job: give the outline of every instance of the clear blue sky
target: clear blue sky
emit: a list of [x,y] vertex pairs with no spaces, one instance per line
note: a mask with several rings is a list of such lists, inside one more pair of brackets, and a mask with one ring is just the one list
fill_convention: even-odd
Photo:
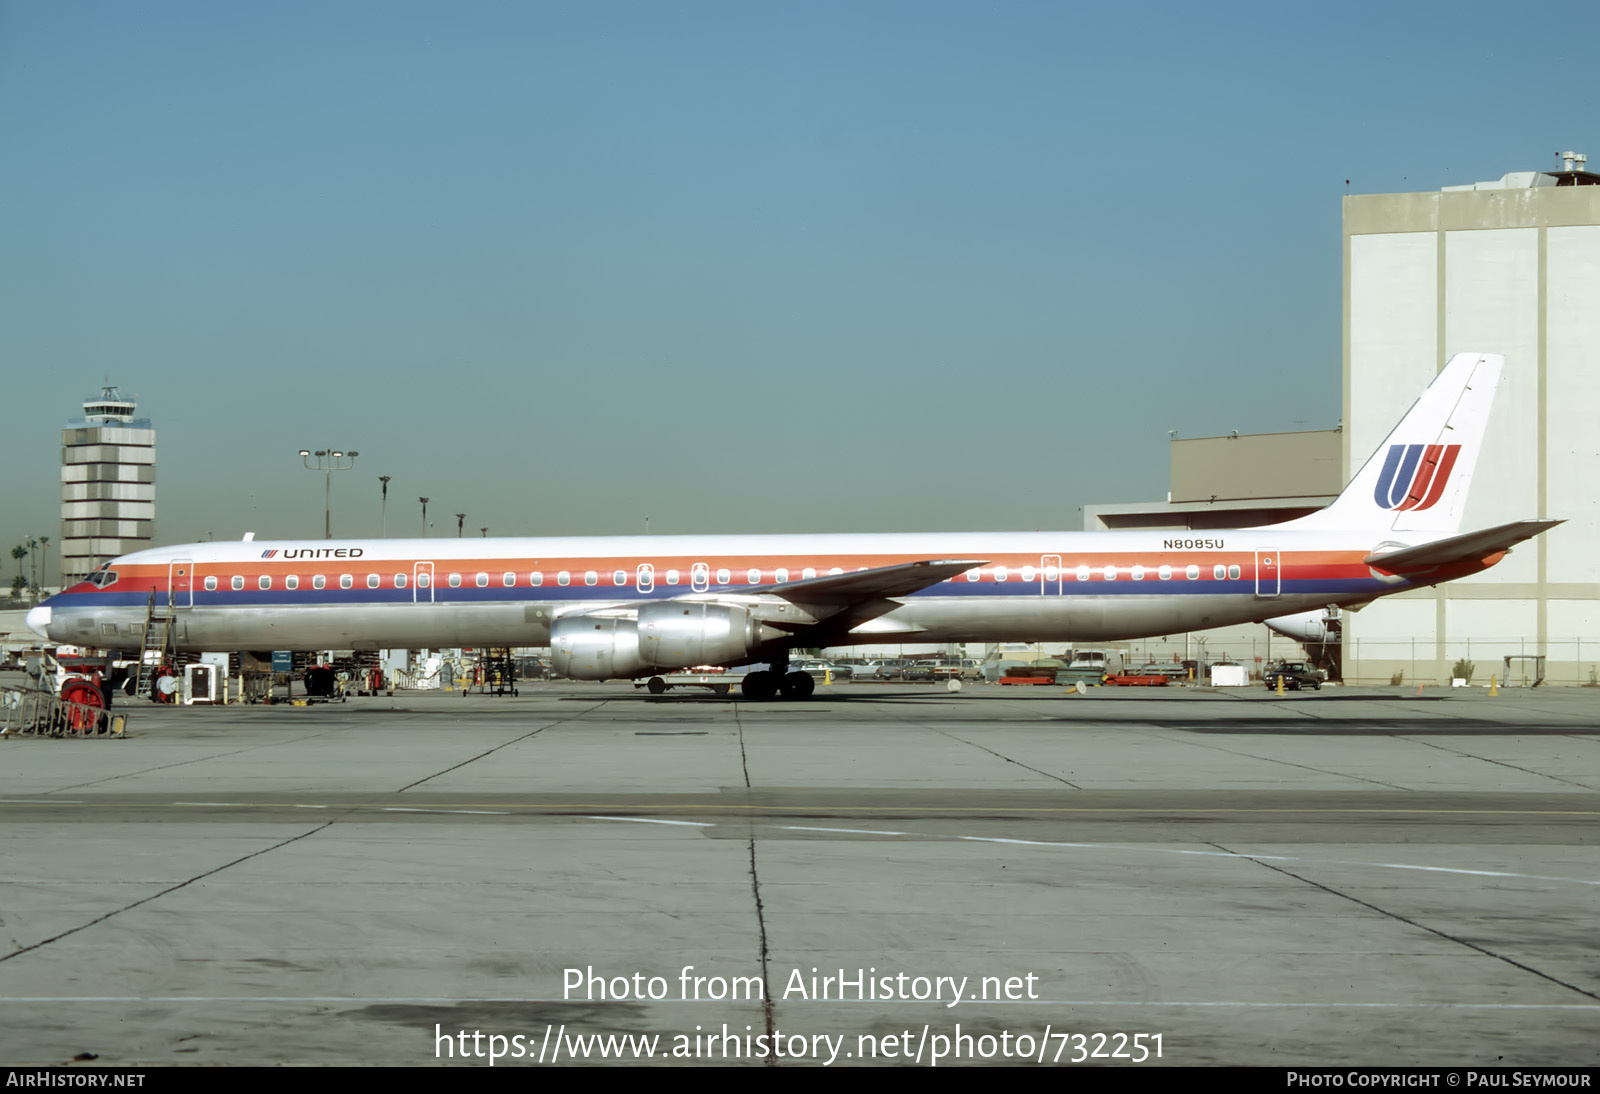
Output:
[[1080,504],[1164,496],[1168,436],[1333,427],[1340,409],[1340,194],[1420,190],[1556,166],[1559,148],[1600,154],[1592,79],[1593,5],[1550,3],[1511,18],[1502,3],[1258,5],[876,2],[77,2],[0,3],[0,329],[6,365],[0,545],[59,530],[59,428],[109,375],[159,428],[158,539],[321,537],[323,482],[294,455],[301,447],[359,449],[358,468],[334,479],[334,534],[377,533],[380,474],[392,475],[389,532],[414,535],[424,494],[436,534],[455,534],[454,512],[498,535],[651,532],[1074,528]]

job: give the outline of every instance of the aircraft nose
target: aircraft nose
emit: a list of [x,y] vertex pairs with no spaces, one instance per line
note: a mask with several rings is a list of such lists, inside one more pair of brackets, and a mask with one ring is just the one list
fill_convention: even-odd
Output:
[[52,608],[48,605],[39,605],[30,609],[25,616],[25,622],[28,627],[41,637],[49,639],[48,629],[52,619]]

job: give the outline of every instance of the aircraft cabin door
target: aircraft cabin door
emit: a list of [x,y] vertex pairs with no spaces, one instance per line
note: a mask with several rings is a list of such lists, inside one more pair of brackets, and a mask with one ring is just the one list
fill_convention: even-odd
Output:
[[413,598],[415,603],[434,603],[434,563],[430,561],[419,561],[414,563],[413,578]]
[[193,587],[194,565],[191,559],[174,559],[169,564],[169,592],[168,607],[175,609],[186,609],[193,607]]
[[1040,591],[1041,595],[1060,595],[1062,591],[1062,579],[1061,556],[1053,555],[1042,555],[1041,562]]
[[1272,548],[1258,548],[1255,553],[1256,598],[1276,598],[1281,594],[1281,561],[1280,552]]

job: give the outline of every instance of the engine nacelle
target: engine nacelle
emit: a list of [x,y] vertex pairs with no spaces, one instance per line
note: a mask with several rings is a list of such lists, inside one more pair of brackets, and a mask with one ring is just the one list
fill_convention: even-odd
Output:
[[578,679],[600,680],[615,678],[631,678],[641,674],[637,625],[634,620],[581,615],[556,619],[551,626],[552,667],[557,675]]
[[781,637],[781,633],[759,623],[748,608],[714,603],[671,601],[640,607],[636,620],[582,615],[558,618],[551,627],[552,664],[557,674],[576,679],[630,678],[662,671],[733,662],[747,657],[760,643]]
[[1265,625],[1275,632],[1305,644],[1321,644],[1338,640],[1342,628],[1338,615],[1329,615],[1325,609],[1317,609],[1308,612],[1264,620]]
[[671,601],[645,606],[638,611],[639,653],[644,664],[656,669],[676,669],[702,665],[724,664],[744,658],[761,642],[778,634],[757,622],[748,608],[712,603]]

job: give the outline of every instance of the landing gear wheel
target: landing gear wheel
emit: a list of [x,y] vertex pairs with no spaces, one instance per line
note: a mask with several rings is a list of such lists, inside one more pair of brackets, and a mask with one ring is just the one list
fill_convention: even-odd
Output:
[[815,680],[809,674],[802,671],[792,671],[783,676],[780,688],[781,694],[785,699],[800,700],[808,698],[815,692]]
[[747,674],[741,685],[741,692],[745,699],[753,701],[766,701],[775,697],[779,689],[779,679],[776,674],[768,671],[759,671]]
[[647,690],[653,695],[659,695],[668,690],[668,685],[661,677],[657,676],[649,679],[647,685]]

